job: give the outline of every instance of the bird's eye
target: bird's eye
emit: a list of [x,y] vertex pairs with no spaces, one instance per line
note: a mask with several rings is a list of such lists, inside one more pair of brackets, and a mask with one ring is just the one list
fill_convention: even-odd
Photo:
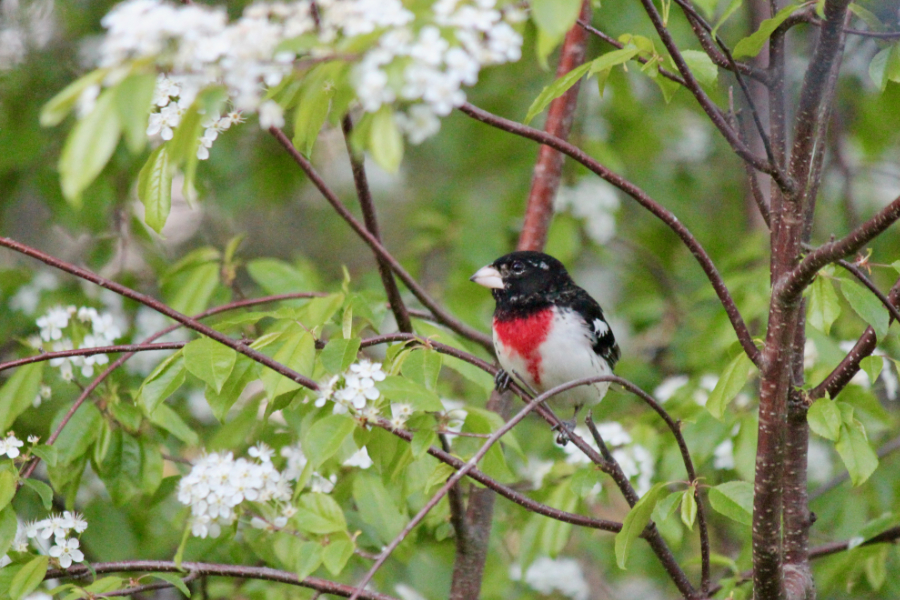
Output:
[[512,264],[511,269],[512,273],[517,274],[522,274],[525,270],[525,265],[521,262],[517,261]]

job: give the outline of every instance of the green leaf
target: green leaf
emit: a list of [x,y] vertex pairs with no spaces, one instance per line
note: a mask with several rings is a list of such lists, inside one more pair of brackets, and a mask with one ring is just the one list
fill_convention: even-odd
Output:
[[191,533],[191,526],[190,522],[187,522],[184,529],[180,542],[173,559],[176,568],[181,569],[185,549]]
[[443,407],[437,394],[420,384],[400,376],[387,376],[383,381],[377,382],[376,386],[387,399],[394,401],[412,404],[414,409],[418,411],[442,411]]
[[375,162],[389,173],[395,173],[399,168],[404,153],[404,142],[393,112],[389,106],[385,105],[374,114],[371,125],[368,147]]
[[158,405],[174,393],[185,382],[186,372],[182,352],[178,351],[164,361],[154,369],[144,382],[138,392],[138,402],[144,409],[147,414],[153,414]]
[[336,80],[340,79],[347,64],[341,62],[331,62],[316,66],[305,76],[299,102],[294,113],[293,123],[294,129],[293,145],[308,158],[315,142],[328,116],[331,106],[331,100],[334,96],[337,88]]
[[818,435],[832,441],[837,441],[840,435],[842,421],[841,414],[836,402],[828,398],[820,398],[813,403],[808,412],[807,417],[808,423],[812,431]]
[[169,304],[174,309],[184,314],[193,315],[205,310],[208,306],[211,298],[219,282],[219,275],[220,271],[218,262],[209,261],[196,265],[185,271],[182,277],[178,278],[178,285],[172,299]]
[[148,123],[148,117],[156,84],[156,76],[150,72],[145,74],[135,74],[128,77],[116,86],[116,107],[123,130],[125,139],[129,149],[134,154],[139,153],[147,143],[146,131]]
[[188,343],[182,350],[186,369],[191,373],[215,389],[217,393],[221,392],[223,386],[233,370],[237,357],[237,352],[231,348],[209,338],[204,337]]
[[[273,357],[274,360],[299,373],[308,376],[312,374],[315,362],[315,342],[311,334],[297,324],[293,324],[284,331],[281,337],[284,341]],[[281,374],[263,366],[260,378],[264,385],[268,399],[271,401],[283,394],[299,389],[301,385]]]
[[704,51],[688,50],[683,50],[682,55],[688,66],[700,84],[709,87],[713,87],[717,84],[718,68],[708,55]]
[[883,340],[887,334],[890,322],[890,315],[879,299],[869,290],[849,279],[841,279],[841,291],[851,307],[868,325],[872,326],[878,339]]
[[680,84],[662,76],[656,76],[652,78],[660,89],[663,95],[665,102],[669,103],[677,91],[681,88]]
[[527,112],[524,122],[526,124],[530,123],[532,119],[542,112],[553,100],[563,95],[585,75],[590,69],[592,63],[584,63],[563,75],[544,88],[532,103]]
[[438,435],[434,430],[426,428],[420,428],[413,436],[410,446],[414,459],[418,459],[424,455],[432,445],[435,445],[438,439]]
[[182,593],[189,598],[191,597],[191,592],[180,576],[169,573],[153,573],[152,576],[157,579],[170,583]]
[[434,489],[444,485],[446,482],[456,471],[453,467],[445,463],[438,463],[429,477],[425,482],[423,489],[424,493],[428,494],[432,493]]
[[249,261],[246,267],[249,275],[267,294],[278,294],[295,292],[314,288],[315,282],[311,274],[303,272],[293,265],[283,261],[271,258],[260,258]]
[[97,69],[83,76],[67,86],[42,107],[40,115],[40,124],[44,127],[50,127],[59,124],[75,107],[81,95],[88,87],[100,83],[109,72],[105,69]]
[[876,54],[872,60],[869,67],[869,75],[880,91],[884,92],[888,81],[900,82],[900,43],[896,43],[883,49]]
[[867,374],[872,385],[874,385],[884,367],[884,358],[880,356],[867,356],[860,361],[860,366]]
[[147,225],[160,235],[171,210],[171,194],[173,169],[170,165],[169,156],[166,144],[162,144],[153,151],[139,173],[138,182],[138,196],[145,209],[144,220]]
[[100,594],[121,588],[124,582],[122,578],[115,576],[108,576],[96,580],[92,583],[84,587],[84,590],[96,594]]
[[34,400],[38,394],[43,374],[43,361],[20,366],[0,389],[0,434],[8,431],[20,414],[32,406]]
[[14,600],[18,600],[34,591],[43,580],[49,564],[49,556],[38,556],[24,565],[13,578],[8,591],[9,596]]
[[0,471],[0,510],[4,509],[9,504],[16,493],[17,485],[17,477],[15,471],[4,469]]
[[745,385],[749,377],[750,370],[753,364],[742,350],[726,367],[713,390],[710,394],[706,404],[707,410],[717,419],[721,420],[727,406],[737,395]]
[[682,493],[681,512],[681,520],[687,528],[692,530],[697,514],[698,506],[694,494],[695,487],[691,486]]
[[326,370],[335,375],[339,374],[346,370],[356,359],[359,351],[361,340],[358,338],[347,339],[337,338],[332,338],[326,345],[320,355],[321,361]]
[[841,427],[840,437],[835,446],[849,473],[853,486],[863,485],[878,466],[878,457],[871,447],[868,440],[864,426],[860,421],[854,419],[849,423],[845,422]]
[[381,478],[366,472],[360,472],[355,478],[353,484],[353,497],[363,521],[372,527],[378,534],[382,542],[388,543],[400,532],[409,520],[401,511],[382,482]]
[[351,435],[356,427],[356,421],[345,415],[331,414],[315,422],[310,428],[303,443],[303,447],[312,466],[316,468],[337,452],[347,437]]
[[738,42],[735,46],[732,53],[734,58],[753,57],[757,56],[774,31],[790,16],[797,10],[801,8],[802,4],[796,4],[784,8],[771,18],[764,20],[756,32]]
[[708,495],[710,504],[714,510],[738,522],[748,526],[752,524],[753,498],[754,489],[752,483],[741,481],[732,481],[711,488]]
[[247,384],[256,379],[254,367],[257,363],[242,355],[237,358],[235,366],[230,375],[223,385],[220,392],[216,392],[214,388],[207,386],[205,396],[215,417],[222,424],[229,411],[240,396]]
[[14,540],[17,532],[17,519],[16,514],[11,506],[8,506],[0,512],[0,556],[6,555]]
[[47,484],[39,480],[30,478],[23,480],[24,485],[30,488],[38,494],[41,500],[45,510],[49,511],[52,509],[53,491]]
[[164,403],[159,403],[150,416],[150,421],[155,425],[167,431],[181,441],[190,446],[197,446],[199,443],[199,437],[174,410]]
[[618,568],[625,570],[629,553],[633,544],[650,521],[651,515],[660,497],[666,490],[666,483],[657,483],[633,506],[625,518],[622,530],[615,535],[615,552]]
[[300,529],[313,534],[328,534],[336,532],[346,531],[347,525],[342,509],[329,495],[320,493],[309,493],[301,496],[295,519]]
[[320,544],[313,542],[302,542],[297,548],[295,565],[294,569],[297,576],[301,580],[312,574],[322,563],[322,557],[323,549]]
[[355,545],[349,537],[330,537],[330,543],[322,550],[322,562],[332,575],[338,575],[352,556],[355,549]]
[[51,467],[56,466],[58,459],[58,452],[55,446],[42,445],[32,446],[32,453],[39,457]]
[[660,524],[668,520],[674,513],[678,506],[682,496],[676,493],[672,493],[658,500],[655,508],[652,514],[653,521]]
[[[85,403],[76,411],[53,445],[58,451],[58,466],[63,467],[70,464],[85,454],[97,438],[101,428],[102,416],[99,410],[92,403]],[[63,408],[54,420],[54,426],[50,428],[54,430],[58,422],[67,411],[67,408]]]
[[[539,545],[541,552],[554,558],[563,551],[570,538],[573,525],[559,520],[545,520],[541,529]],[[554,508],[569,512],[574,512],[577,506],[578,498],[571,488],[571,481],[567,480],[554,487],[553,491],[546,503]]]
[[81,206],[81,193],[89,186],[105,167],[117,145],[121,131],[121,125],[114,106],[115,89],[108,89],[100,94],[91,113],[77,123],[68,136],[61,153],[58,167],[60,172],[63,195],[72,205]]
[[437,382],[440,372],[442,364],[442,355],[436,351],[428,348],[422,348],[411,351],[404,361],[401,368],[401,373],[409,379],[424,386],[430,390],[436,390]]
[[831,278],[827,277],[820,273],[814,280],[809,289],[807,315],[807,321],[812,326],[828,335],[831,327],[835,320],[840,316],[841,310],[840,303]]

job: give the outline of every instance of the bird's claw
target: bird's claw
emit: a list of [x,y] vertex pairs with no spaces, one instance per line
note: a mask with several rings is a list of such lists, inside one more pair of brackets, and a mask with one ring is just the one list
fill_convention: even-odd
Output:
[[576,421],[574,418],[567,421],[560,421],[559,425],[554,426],[552,430],[557,431],[556,443],[561,446],[565,446],[571,439],[569,434],[573,432],[576,425]]
[[494,379],[495,385],[496,390],[501,393],[505,392],[509,387],[512,380],[512,376],[503,369],[499,369],[495,375]]

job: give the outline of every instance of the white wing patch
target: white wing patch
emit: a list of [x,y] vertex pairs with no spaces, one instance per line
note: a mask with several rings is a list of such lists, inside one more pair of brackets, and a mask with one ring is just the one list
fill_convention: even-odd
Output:
[[609,326],[604,320],[600,319],[595,319],[593,322],[593,327],[596,334],[598,338],[604,336],[609,330]]

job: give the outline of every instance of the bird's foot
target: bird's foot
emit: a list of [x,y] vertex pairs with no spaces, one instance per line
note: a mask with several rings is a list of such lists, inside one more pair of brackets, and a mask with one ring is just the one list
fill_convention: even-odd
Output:
[[576,419],[573,419],[565,421],[561,421],[559,425],[553,427],[553,431],[557,431],[556,443],[561,446],[565,446],[570,440],[570,434],[573,432],[576,425]]
[[502,393],[506,391],[509,387],[512,380],[511,375],[501,368],[497,372],[494,377],[495,387],[498,392]]

